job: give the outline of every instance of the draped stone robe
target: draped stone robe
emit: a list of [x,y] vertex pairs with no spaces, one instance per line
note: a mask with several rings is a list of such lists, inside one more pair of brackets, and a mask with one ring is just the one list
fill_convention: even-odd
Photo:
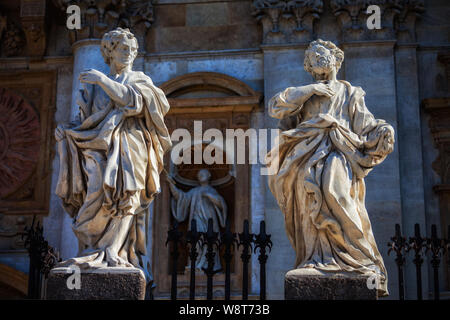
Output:
[[159,175],[163,168],[163,155],[171,146],[170,136],[164,122],[164,115],[169,111],[169,104],[162,90],[154,86],[150,78],[141,72],[130,71],[115,79],[127,87],[132,98],[130,105],[123,106],[116,103],[97,85],[88,85],[84,94],[84,100],[81,104],[81,124],[76,127],[65,130],[65,138],[57,143],[60,157],[60,169],[56,192],[61,199],[66,210],[73,219],[73,230],[79,241],[79,253],[77,258],[69,259],[66,264],[76,263],[82,267],[106,267],[108,263],[105,251],[112,243],[123,218],[128,215],[132,216],[127,235],[120,247],[119,255],[122,259],[136,267],[142,269],[148,281],[152,281],[150,263],[147,254],[148,206],[160,189]]
[[392,127],[383,120],[375,119],[366,107],[364,99],[365,92],[359,87],[355,87],[344,81],[338,81],[332,97],[314,95],[302,105],[295,104],[295,97],[301,92],[295,88],[289,88],[273,97],[269,102],[269,113],[272,117],[280,119],[282,130],[278,146],[269,152],[266,159],[276,174],[269,176],[269,186],[277,201],[284,215],[287,235],[296,253],[296,260],[295,264],[296,268],[312,267],[325,271],[342,271],[378,274],[380,281],[379,295],[383,296],[388,294],[387,287],[387,275],[383,260],[377,248],[368,214],[365,207],[365,190],[364,177],[393,150],[386,151],[387,140],[382,132],[383,128],[393,131]]
[[[193,188],[187,192],[177,189],[178,199],[172,198],[172,207],[171,205],[172,214],[177,221],[183,221],[189,218],[188,227],[189,231],[191,228],[191,221],[195,219],[198,232],[207,232],[209,218],[213,219],[213,228],[214,232],[219,232],[221,227],[225,227],[227,212],[227,206],[224,198],[210,185],[205,185]],[[196,269],[207,268],[208,263],[206,258],[207,246],[201,246],[197,243],[197,248],[199,255],[196,261]],[[218,250],[215,250],[214,271],[221,269],[220,257]]]

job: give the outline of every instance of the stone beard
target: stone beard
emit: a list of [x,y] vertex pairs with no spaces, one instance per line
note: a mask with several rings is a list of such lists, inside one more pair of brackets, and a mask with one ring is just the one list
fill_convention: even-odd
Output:
[[73,219],[73,230],[79,242],[78,256],[61,263],[60,266],[78,265],[82,268],[118,267],[136,267],[143,271],[148,282],[152,282],[150,260],[147,254],[148,220],[149,213],[148,206],[160,190],[159,175],[163,168],[163,154],[171,148],[170,137],[164,121],[164,115],[169,111],[169,104],[162,90],[154,86],[151,79],[141,72],[132,71],[131,67],[137,54],[137,39],[126,29],[118,28],[105,34],[102,40],[101,49],[106,62],[110,67],[110,76],[93,69],[80,73],[80,81],[86,86],[78,102],[80,107],[80,123],[59,127],[55,130],[60,162],[60,169],[56,192],[61,199],[66,210]]
[[269,102],[269,115],[280,120],[281,133],[278,146],[267,154],[268,165],[273,166],[275,174],[268,178],[269,186],[277,201],[285,218],[285,226],[288,237],[296,253],[295,268],[313,268],[327,272],[353,272],[370,275],[375,273],[379,276],[380,284],[378,291],[379,296],[388,296],[387,283],[387,274],[382,257],[377,247],[368,214],[365,207],[365,190],[364,177],[393,150],[394,142],[394,131],[391,125],[380,119],[375,119],[366,106],[364,99],[365,92],[359,87],[354,87],[348,82],[336,79],[336,75],[344,58],[343,52],[332,43],[320,39],[311,43],[305,53],[305,70],[311,73],[316,80],[315,84],[299,87],[290,87],[274,96]]

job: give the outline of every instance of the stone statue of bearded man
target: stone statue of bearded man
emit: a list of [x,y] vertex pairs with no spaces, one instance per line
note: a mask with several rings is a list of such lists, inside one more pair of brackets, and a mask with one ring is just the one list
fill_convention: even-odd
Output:
[[160,191],[159,175],[163,168],[163,154],[171,148],[170,137],[163,118],[170,108],[163,91],[154,86],[151,79],[143,73],[132,70],[132,64],[137,55],[138,43],[133,34],[127,29],[118,28],[105,34],[101,42],[101,52],[110,69],[110,74],[106,75],[94,69],[86,70],[80,74],[79,79],[86,87],[79,100],[80,110],[80,123],[71,127],[58,127],[55,132],[60,160],[60,169],[56,192],[61,199],[66,210],[73,219],[73,230],[79,242],[78,256],[64,262],[61,266],[75,264],[82,268],[119,267],[136,267],[143,271],[149,283],[152,279],[149,259],[147,255],[148,211],[149,204]]
[[344,59],[344,53],[331,42],[319,40],[310,43],[305,53],[304,68],[316,79],[315,83],[299,87],[290,87],[274,96],[269,102],[269,115],[280,120],[281,133],[279,143],[267,156],[268,164],[273,167],[275,174],[269,177],[269,186],[277,201],[285,218],[285,225],[288,237],[296,252],[295,268],[315,268],[322,271],[342,272],[354,272],[379,276],[380,284],[378,291],[379,296],[387,295],[387,275],[383,260],[377,248],[368,214],[365,207],[365,188],[364,179],[373,168],[380,163],[393,151],[394,141],[394,131],[391,125],[374,117],[366,107],[364,98],[365,92],[359,87],[354,87],[348,82],[336,79],[336,75]]

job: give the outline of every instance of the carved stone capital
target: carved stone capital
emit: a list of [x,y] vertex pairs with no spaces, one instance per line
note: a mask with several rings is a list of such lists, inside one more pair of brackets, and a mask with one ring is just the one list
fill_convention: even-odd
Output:
[[[391,40],[396,39],[400,42],[415,42],[415,22],[420,13],[424,11],[423,0],[330,0],[331,9],[337,18],[342,30],[344,41],[379,40]],[[367,21],[371,14],[367,14],[367,8],[371,5],[376,5],[380,7],[381,29],[369,29],[367,26]]]
[[45,17],[46,13],[46,0],[21,0],[20,16],[21,20],[22,28],[25,34],[28,52],[28,55],[34,57],[41,57],[44,55],[46,47]]
[[396,30],[397,38],[399,42],[416,42],[416,35],[415,31],[416,25],[416,21],[425,10],[424,7],[424,0],[400,0],[400,12],[397,16]]
[[261,23],[263,27],[263,44],[301,43],[308,42],[314,38],[314,31],[313,24],[315,20],[320,18],[319,14],[322,12],[323,4],[323,0],[254,0],[252,5],[253,7],[253,14]]
[[71,43],[81,40],[88,39],[101,39],[104,33],[118,27],[133,29],[142,28],[149,29],[154,21],[154,11],[152,1],[140,0],[121,0],[123,1],[111,0],[94,1],[88,0],[53,0],[54,5],[66,13],[67,7],[71,5],[79,5],[81,13],[81,29],[69,30]]

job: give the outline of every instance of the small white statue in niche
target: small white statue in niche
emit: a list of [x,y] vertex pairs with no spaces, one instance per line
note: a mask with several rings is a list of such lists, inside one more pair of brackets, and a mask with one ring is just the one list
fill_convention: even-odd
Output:
[[[175,181],[167,175],[167,178],[171,192],[173,196],[171,206],[171,211],[174,218],[179,222],[185,221],[188,217],[188,230],[191,230],[191,221],[195,219],[198,232],[207,232],[208,226],[208,220],[212,218],[213,224],[213,232],[219,232],[221,227],[224,229],[227,217],[227,206],[225,200],[210,183],[211,173],[206,169],[200,169],[197,174],[197,185],[186,193],[176,187]],[[197,244],[197,249],[199,253],[196,263],[196,269],[206,269],[208,265],[206,257],[207,247]],[[213,270],[217,271],[221,269],[220,257],[217,248],[214,248],[215,252],[214,261],[214,266]]]

